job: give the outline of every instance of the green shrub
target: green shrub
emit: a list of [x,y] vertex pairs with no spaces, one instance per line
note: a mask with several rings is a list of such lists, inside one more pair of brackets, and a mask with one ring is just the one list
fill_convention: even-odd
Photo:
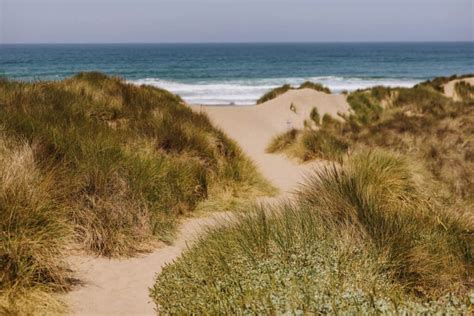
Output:
[[437,202],[437,193],[433,186],[417,168],[417,164],[405,158],[379,151],[369,151],[352,155],[341,167],[328,168],[316,174],[307,184],[305,189],[301,193],[301,197],[315,207],[320,212],[323,219],[341,226],[349,225],[357,230],[360,236],[375,247],[380,256],[384,256],[386,263],[393,271],[395,276],[405,286],[414,290],[454,290],[469,279],[469,270],[473,263],[474,255],[469,234],[474,228],[471,215],[467,211],[464,216]]
[[464,74],[462,75],[453,75],[449,77],[438,77],[431,80],[428,80],[417,85],[414,87],[421,86],[428,86],[432,88],[441,93],[444,93],[444,85],[453,80],[456,80],[465,78],[474,77],[474,74]]
[[325,130],[320,130],[314,131],[310,130],[306,130],[302,133],[301,140],[301,148],[295,150],[299,150],[302,152],[296,154],[302,161],[306,161],[318,158],[332,160],[338,160],[343,154],[347,152],[349,145],[345,140],[326,132]]
[[374,121],[379,119],[383,109],[380,103],[381,102],[370,95],[370,94],[365,91],[359,91],[350,94],[347,98],[347,100],[352,110],[349,118],[357,124],[362,125],[366,125]]
[[4,82],[0,94],[0,117],[5,123],[6,132],[39,143],[35,155],[38,160],[55,166],[58,171],[55,177],[66,190],[67,197],[62,208],[69,211],[69,218],[75,225],[78,238],[85,248],[106,256],[131,254],[145,245],[152,235],[167,241],[173,231],[176,216],[193,210],[199,202],[207,198],[210,185],[230,185],[234,182],[240,182],[244,187],[249,180],[255,184],[264,182],[251,180],[259,177],[254,169],[248,168],[241,171],[247,173],[244,177],[228,172],[230,166],[239,166],[238,162],[246,159],[237,147],[219,131],[213,128],[206,116],[192,112],[179,98],[163,90],[145,86],[137,87],[99,73],[83,73],[65,81],[26,83]]
[[285,150],[288,146],[294,143],[299,133],[297,129],[292,129],[287,132],[279,135],[273,139],[269,146],[268,146],[266,151],[269,153],[273,153]]
[[222,227],[214,229],[174,263],[164,268],[150,292],[160,312],[174,314],[285,314],[306,313],[310,314],[443,313],[466,313],[469,307],[467,295],[469,280],[466,273],[472,263],[472,252],[468,238],[473,225],[447,210],[433,205],[436,196],[429,191],[430,185],[408,159],[381,152],[364,152],[351,157],[340,166],[331,166],[315,172],[300,192],[296,201],[276,206],[260,206]]

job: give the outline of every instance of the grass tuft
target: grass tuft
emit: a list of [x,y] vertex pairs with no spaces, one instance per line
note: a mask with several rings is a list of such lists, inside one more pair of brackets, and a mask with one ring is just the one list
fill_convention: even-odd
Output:
[[325,92],[323,93],[331,94],[331,90],[328,88],[319,83],[315,83],[308,81],[306,81],[300,85],[298,89],[312,89],[318,91]]
[[[259,104],[266,102],[270,100],[274,99],[280,95],[281,95],[290,90],[296,89],[291,86],[292,85],[286,84],[284,85],[271,90],[263,95],[262,97],[258,99],[256,103]],[[312,89],[318,91],[319,91],[330,94],[331,92],[329,88],[323,86],[322,84],[310,82],[311,81],[306,81],[297,88],[298,89]]]
[[273,89],[270,91],[266,93],[260,98],[258,99],[256,103],[259,104],[266,102],[270,100],[274,99],[280,95],[292,89],[291,85],[287,84],[283,85],[283,86]]
[[28,304],[18,304],[18,301],[28,296],[32,293],[39,293],[41,289],[46,288],[50,291],[58,291],[65,290],[68,285],[65,266],[61,261],[63,257],[63,246],[71,232],[71,225],[67,223],[66,219],[59,206],[57,189],[54,185],[51,171],[42,172],[34,158],[34,148],[22,140],[15,140],[8,138],[2,133],[0,137],[0,267],[0,312],[3,308],[8,313],[26,314],[28,309],[33,310],[33,304],[48,304],[61,305],[49,296],[38,294],[39,300]]

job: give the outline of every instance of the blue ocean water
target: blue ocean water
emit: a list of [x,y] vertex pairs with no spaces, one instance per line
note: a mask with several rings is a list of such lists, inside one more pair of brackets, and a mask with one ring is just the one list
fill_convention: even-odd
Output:
[[251,104],[267,90],[285,83],[296,85],[306,80],[319,82],[338,92],[377,85],[398,86],[411,86],[419,82],[433,77],[457,74],[474,73],[474,42],[458,43],[344,43],[258,44],[122,44],[0,45],[0,75],[21,80],[60,79],[81,71],[98,71],[120,76],[131,82],[162,87],[178,94],[190,103],[219,104]]

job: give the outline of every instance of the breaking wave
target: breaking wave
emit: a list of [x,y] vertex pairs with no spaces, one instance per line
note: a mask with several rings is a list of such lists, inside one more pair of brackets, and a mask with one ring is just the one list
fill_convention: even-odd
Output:
[[267,91],[284,84],[289,84],[293,86],[297,86],[307,80],[320,83],[330,88],[335,93],[339,93],[343,91],[352,91],[381,85],[392,87],[411,87],[420,82],[413,79],[385,78],[348,78],[332,76],[327,76],[323,77],[297,78],[261,79],[244,80],[212,81],[181,82],[165,80],[157,78],[147,78],[130,81],[140,85],[144,84],[162,88],[170,91],[181,96],[187,103],[196,104],[222,105],[226,104],[245,105],[255,104],[255,101]]

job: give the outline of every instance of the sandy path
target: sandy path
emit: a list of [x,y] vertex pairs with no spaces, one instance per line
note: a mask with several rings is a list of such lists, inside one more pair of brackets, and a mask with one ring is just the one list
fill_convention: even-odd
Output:
[[[225,131],[232,139],[236,140],[247,155],[251,157],[265,177],[284,192],[294,190],[296,185],[301,182],[303,174],[313,167],[318,163],[301,165],[289,160],[286,156],[266,153],[265,149],[273,137],[292,128],[303,128],[304,120],[308,119],[313,107],[317,107],[321,117],[326,113],[336,116],[338,112],[346,112],[349,107],[345,96],[328,94],[309,89],[302,90],[291,90],[275,99],[256,106],[237,107],[233,106],[193,106],[195,110],[207,113],[214,125]],[[296,113],[290,110],[291,103],[296,107]]]
[[149,296],[148,288],[152,286],[156,272],[160,273],[163,267],[178,257],[205,229],[208,225],[212,225],[229,214],[216,213],[206,218],[194,218],[186,219],[182,224],[173,245],[160,248],[151,253],[128,259],[111,259],[80,256],[70,258],[77,277],[85,284],[68,294],[66,300],[73,314],[82,315],[156,315],[154,304]]
[[[69,305],[73,314],[80,315],[155,315],[154,306],[148,294],[148,288],[152,286],[156,273],[160,273],[163,267],[174,260],[210,225],[214,225],[219,219],[229,214],[216,213],[204,218],[190,218],[183,221],[173,245],[157,249],[152,253],[129,259],[109,259],[83,256],[71,257],[70,261],[76,277],[84,283],[66,295],[66,301]],[[193,110],[206,112],[214,123],[234,139],[255,162],[263,174],[282,191],[282,196],[294,189],[300,183],[305,172],[316,164],[299,165],[280,155],[266,154],[265,149],[273,136],[286,130],[290,127],[301,127],[313,107],[317,106],[321,115],[325,113],[335,114],[339,111],[344,111],[348,108],[344,96],[330,95],[306,89],[305,90],[291,91],[276,99],[255,107],[241,107],[193,106]],[[289,109],[292,102],[297,108],[296,114]]]

